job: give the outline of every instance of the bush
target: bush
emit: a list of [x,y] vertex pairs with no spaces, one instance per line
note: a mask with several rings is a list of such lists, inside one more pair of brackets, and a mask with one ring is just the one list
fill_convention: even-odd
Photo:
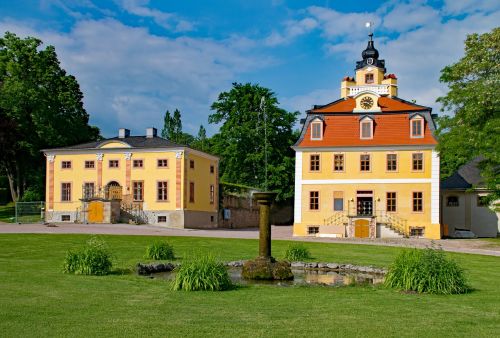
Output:
[[175,258],[174,253],[173,246],[169,244],[166,242],[155,242],[147,247],[146,249],[146,253],[145,257],[149,259],[158,260],[171,260]]
[[304,260],[312,258],[311,257],[309,250],[302,244],[292,244],[290,245],[289,245],[285,253],[285,258],[290,261],[299,261]]
[[402,251],[396,258],[394,262],[391,266],[385,280],[385,286],[407,291],[424,292],[435,294],[456,294],[465,293],[470,290],[462,268],[454,261],[448,258],[441,249],[428,248],[424,250],[410,249]]
[[22,202],[26,202],[41,201],[43,200],[42,195],[38,189],[34,187],[30,187],[25,190],[23,195],[21,199]]
[[92,237],[81,250],[73,251],[68,251],[63,264],[63,271],[66,273],[71,273],[89,275],[105,275],[110,273],[112,266],[111,255],[104,241],[103,241],[96,237]]
[[231,288],[232,284],[226,268],[223,263],[219,262],[213,256],[207,255],[196,257],[182,264],[176,271],[176,275],[172,286],[173,290],[196,291],[221,291]]

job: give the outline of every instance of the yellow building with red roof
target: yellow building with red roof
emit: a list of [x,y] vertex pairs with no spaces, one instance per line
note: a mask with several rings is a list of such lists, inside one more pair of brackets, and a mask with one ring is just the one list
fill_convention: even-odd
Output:
[[345,77],[341,83],[341,98],[328,104],[314,107],[307,112],[300,138],[294,146],[296,157],[294,219],[294,236],[344,237],[423,237],[435,239],[442,237],[439,221],[439,156],[436,150],[437,140],[434,134],[435,126],[431,108],[415,104],[397,97],[398,87],[395,74],[386,74],[385,61],[380,59],[371,34],[368,46],[362,53],[362,60],[357,62],[355,78]]

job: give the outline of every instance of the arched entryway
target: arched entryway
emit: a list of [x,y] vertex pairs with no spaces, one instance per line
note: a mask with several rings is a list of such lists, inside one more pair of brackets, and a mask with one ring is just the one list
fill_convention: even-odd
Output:
[[113,200],[121,200],[122,198],[122,186],[116,181],[110,181],[106,186],[106,199]]

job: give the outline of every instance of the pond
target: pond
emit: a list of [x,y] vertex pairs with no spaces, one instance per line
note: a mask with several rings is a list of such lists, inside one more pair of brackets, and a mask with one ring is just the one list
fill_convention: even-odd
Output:
[[[227,269],[233,283],[243,285],[271,285],[282,286],[305,285],[343,286],[357,284],[370,284],[374,285],[384,283],[384,275],[376,273],[358,272],[313,270],[300,268],[296,269],[291,268],[294,275],[294,280],[290,281],[283,281],[247,280],[242,278],[241,273],[242,269],[237,267],[231,267]],[[160,272],[148,275],[151,278],[159,278],[168,280],[172,280],[175,276],[175,272]]]

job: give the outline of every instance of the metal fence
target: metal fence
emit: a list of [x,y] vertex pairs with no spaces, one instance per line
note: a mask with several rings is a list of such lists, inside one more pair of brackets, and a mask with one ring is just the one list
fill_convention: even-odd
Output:
[[45,202],[41,201],[34,202],[15,202],[15,223],[40,223],[44,222]]

